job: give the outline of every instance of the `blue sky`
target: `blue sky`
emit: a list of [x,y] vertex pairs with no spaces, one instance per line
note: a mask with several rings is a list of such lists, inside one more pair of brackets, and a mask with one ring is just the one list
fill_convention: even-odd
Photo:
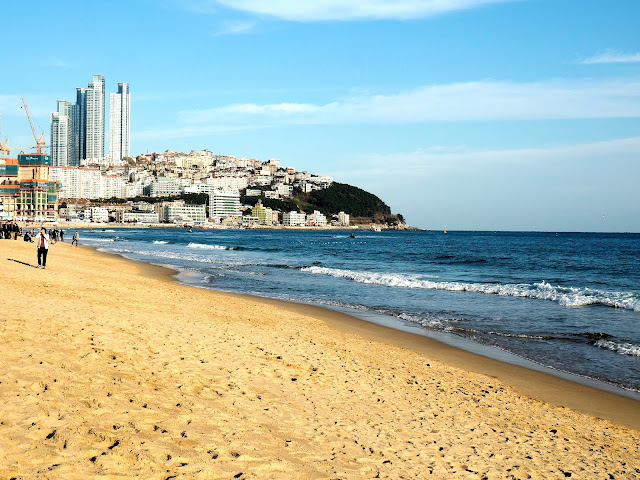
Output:
[[636,0],[354,0],[263,1],[253,0],[141,0],[107,2],[11,2],[3,7],[4,48],[0,98],[2,137],[16,147],[34,143],[19,98],[24,95],[39,127],[49,135],[49,118],[57,99],[74,100],[76,86],[86,86],[93,73],[106,76],[106,93],[116,92],[118,81],[131,84],[132,117],[131,136],[132,153],[208,148],[214,152],[261,159],[278,158],[283,164],[320,174],[373,191],[412,224],[424,228],[568,231],[640,231],[640,3]]

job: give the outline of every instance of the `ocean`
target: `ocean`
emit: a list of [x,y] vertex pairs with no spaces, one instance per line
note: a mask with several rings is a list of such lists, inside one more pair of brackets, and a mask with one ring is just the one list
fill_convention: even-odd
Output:
[[[468,350],[640,398],[640,234],[484,232],[379,232],[359,231],[331,230],[215,230],[151,229],[107,229],[80,229],[80,242],[136,260],[168,266],[179,271],[178,281],[200,287],[328,306],[377,323],[429,336]],[[73,231],[67,230],[68,242]]]

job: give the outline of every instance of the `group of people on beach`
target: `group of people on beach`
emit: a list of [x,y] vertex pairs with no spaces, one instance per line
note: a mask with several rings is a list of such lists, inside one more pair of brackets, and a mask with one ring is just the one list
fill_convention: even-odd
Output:
[[14,240],[17,240],[17,238],[20,233],[20,229],[17,223],[13,222],[3,222],[0,228],[0,239],[10,239],[13,237]]
[[[26,242],[36,243],[38,264],[36,268],[46,269],[46,264],[47,256],[50,244],[55,244],[59,241],[64,242],[64,230],[56,227],[48,230],[43,225],[38,232],[34,229],[21,229],[16,222],[5,222],[0,225],[0,239],[12,239],[17,240],[18,236],[23,236],[23,240]],[[75,231],[72,239],[71,246],[78,246],[79,232]]]

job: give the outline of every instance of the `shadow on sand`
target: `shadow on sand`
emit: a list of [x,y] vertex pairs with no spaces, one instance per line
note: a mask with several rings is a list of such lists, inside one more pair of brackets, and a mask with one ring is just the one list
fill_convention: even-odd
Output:
[[13,261],[20,264],[35,268],[37,268],[37,266],[36,265],[32,265],[28,263],[13,259],[10,258],[7,260],[12,261]]

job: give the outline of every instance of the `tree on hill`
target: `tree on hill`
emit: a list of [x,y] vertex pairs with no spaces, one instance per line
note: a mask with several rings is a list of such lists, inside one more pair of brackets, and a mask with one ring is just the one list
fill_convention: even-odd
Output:
[[316,209],[328,217],[336,215],[342,211],[350,215],[353,223],[377,222],[395,224],[403,222],[402,215],[392,215],[389,207],[379,197],[354,186],[334,182],[328,189],[317,190],[304,194],[297,188],[294,192],[294,196],[290,198],[278,199],[269,199],[262,197],[255,197],[241,196],[241,204],[255,205],[259,199],[264,206],[281,211],[301,211],[308,214]]
[[336,214],[341,211],[349,214],[353,217],[357,217],[370,218],[374,221],[383,221],[392,214],[390,208],[377,196],[359,188],[346,184],[334,182],[329,188],[321,190],[316,190],[304,196],[304,199],[315,208],[326,215]]

